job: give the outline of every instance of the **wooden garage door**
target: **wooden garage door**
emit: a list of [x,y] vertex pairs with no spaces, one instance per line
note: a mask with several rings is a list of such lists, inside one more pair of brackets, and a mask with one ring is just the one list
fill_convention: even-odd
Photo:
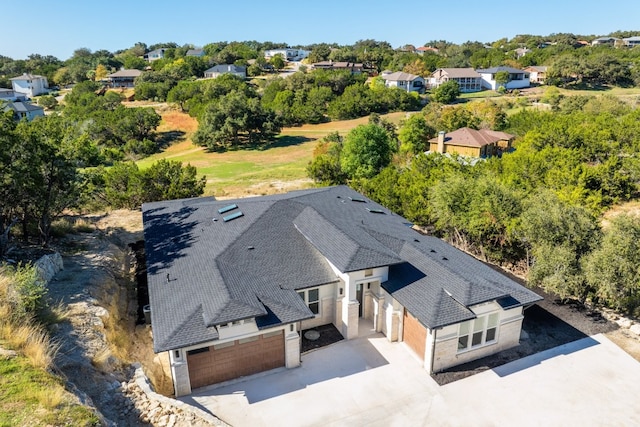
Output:
[[403,334],[403,341],[419,356],[421,360],[424,360],[427,331],[425,327],[405,309],[404,313]]
[[272,333],[212,346],[190,351],[187,355],[188,370],[192,389],[280,367],[285,365],[284,336],[282,330]]

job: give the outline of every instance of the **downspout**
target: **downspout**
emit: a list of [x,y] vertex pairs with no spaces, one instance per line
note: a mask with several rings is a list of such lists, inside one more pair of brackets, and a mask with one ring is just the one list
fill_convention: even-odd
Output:
[[434,329],[433,332],[433,343],[431,351],[431,355],[430,368],[429,372],[430,374],[434,373],[433,371],[435,352],[436,341],[437,335],[437,329]]

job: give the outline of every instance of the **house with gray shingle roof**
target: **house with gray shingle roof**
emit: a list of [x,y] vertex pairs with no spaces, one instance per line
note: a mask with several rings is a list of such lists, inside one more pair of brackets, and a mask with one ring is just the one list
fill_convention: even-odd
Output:
[[22,94],[27,97],[32,97],[48,93],[48,82],[46,77],[40,75],[36,75],[28,73],[25,73],[21,75],[10,79],[14,92]]
[[389,73],[383,72],[380,77],[385,81],[385,86],[390,87],[396,87],[404,90],[408,92],[416,92],[423,93],[425,89],[425,81],[423,77],[403,72],[397,72]]
[[220,76],[224,74],[231,74],[243,79],[247,77],[247,67],[243,66],[237,66],[233,64],[220,64],[207,69],[204,73],[204,78],[215,78]]
[[40,106],[34,105],[29,102],[25,101],[14,101],[10,102],[0,102],[0,110],[4,112],[13,111],[14,119],[18,121],[24,119],[30,121],[38,117],[44,116],[44,108]]
[[477,92],[482,90],[481,77],[473,68],[439,68],[432,73],[429,82],[430,88],[435,88],[449,81],[457,81],[461,93]]
[[114,73],[106,75],[107,79],[110,86],[114,88],[123,87],[128,87],[130,88],[135,86],[135,79],[141,75],[142,71],[135,69],[122,69]]
[[301,336],[310,328],[332,324],[347,339],[357,338],[361,322],[393,341],[404,342],[428,372],[435,372],[515,346],[519,341],[524,309],[541,299],[538,295],[438,238],[417,233],[408,221],[344,185],[268,196],[219,201],[209,198],[166,201],[143,204],[143,216],[150,313],[155,353],[168,352],[176,396],[189,394],[193,389],[276,368],[300,366]]

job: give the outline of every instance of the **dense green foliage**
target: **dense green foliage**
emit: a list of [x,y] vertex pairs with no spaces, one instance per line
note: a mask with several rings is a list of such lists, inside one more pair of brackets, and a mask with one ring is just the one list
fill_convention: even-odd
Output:
[[[400,153],[411,153],[411,157],[397,156],[391,164],[379,172],[374,168],[367,168],[365,173],[348,167],[344,159],[349,134],[342,143],[339,137],[321,143],[308,170],[311,177],[322,183],[338,183],[345,180],[374,199],[420,225],[433,227],[436,233],[483,258],[513,266],[527,273],[531,283],[566,298],[592,301],[632,312],[640,307],[640,290],[638,286],[638,245],[632,242],[638,234],[638,220],[619,219],[603,232],[597,219],[609,206],[638,198],[640,178],[640,123],[638,110],[607,96],[561,101],[556,112],[524,110],[506,118],[499,106],[490,102],[475,102],[456,106],[430,105],[401,124],[399,129]],[[468,126],[502,128],[518,136],[514,151],[476,163],[459,156],[426,155],[413,147],[422,143],[437,129],[452,130],[463,123]],[[367,144],[360,143],[359,147],[370,155]],[[357,164],[366,165],[366,159],[360,159]]]

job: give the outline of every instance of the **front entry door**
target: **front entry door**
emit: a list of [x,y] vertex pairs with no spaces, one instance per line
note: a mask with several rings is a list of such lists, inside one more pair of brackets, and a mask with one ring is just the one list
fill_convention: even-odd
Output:
[[356,297],[359,303],[359,317],[363,317],[363,283],[362,285],[361,283],[356,285]]

